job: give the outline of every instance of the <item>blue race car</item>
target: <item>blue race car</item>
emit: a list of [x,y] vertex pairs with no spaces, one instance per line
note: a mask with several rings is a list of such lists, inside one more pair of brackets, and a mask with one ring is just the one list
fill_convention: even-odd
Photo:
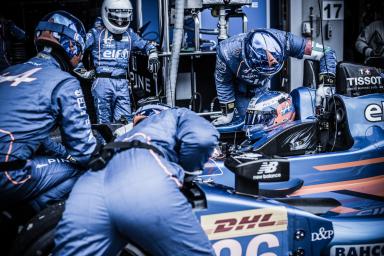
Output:
[[[285,231],[261,233],[276,236],[279,243],[279,248],[269,248],[268,242],[264,241],[263,250],[255,249],[259,254],[266,253],[275,253],[269,255],[384,255],[384,93],[384,74],[382,70],[353,64],[343,63],[338,67],[338,80],[335,94],[329,98],[326,111],[321,115],[316,115],[314,105],[315,91],[304,86],[291,92],[297,115],[296,120],[278,128],[257,141],[247,140],[224,157],[221,154],[210,160],[199,179],[202,183],[213,184],[221,184],[234,189],[234,195],[230,193],[224,197],[230,198],[241,193],[241,198],[252,195],[258,199],[253,202],[262,203],[260,197],[272,198],[276,201],[285,204],[289,223]],[[235,230],[245,230],[237,221],[247,223],[251,217],[234,219],[225,223],[215,230],[228,230],[232,234],[236,234]],[[231,255],[252,255],[245,252],[252,243],[244,237],[234,235],[236,242],[226,242],[231,249],[239,244],[243,254],[227,254]],[[237,216],[242,211],[229,213],[227,207],[223,211],[229,220],[231,215]],[[240,210],[253,210],[255,206],[242,207],[246,202],[240,202]],[[292,211],[287,205],[304,210]],[[216,250],[217,253],[224,250],[224,246]],[[301,240],[295,235],[304,234]],[[205,217],[201,216],[203,228]],[[282,250],[282,244],[289,246]],[[232,200],[225,200],[227,205]],[[306,239],[305,245],[300,243]],[[218,240],[214,244],[223,243]],[[320,226],[315,225],[320,220]]]
[[[314,113],[314,90],[307,88],[299,88],[291,92],[296,109],[297,119],[275,130],[258,140],[246,140],[239,147],[235,147],[223,154],[216,154],[206,165],[202,175],[185,182],[183,192],[191,204],[217,255],[226,256],[254,255],[265,256],[299,256],[303,255],[313,256],[328,255],[337,256],[384,255],[384,102],[383,71],[373,68],[346,64],[346,66],[340,65],[343,72],[338,72],[338,81],[336,92],[329,100],[325,112],[319,116]],[[11,255],[48,255],[53,244],[53,230],[63,210],[63,202],[45,210],[28,223],[14,244]],[[130,242],[120,255],[148,255],[145,250]],[[372,84],[373,77],[381,83]],[[359,82],[363,76],[361,87]],[[366,79],[370,84],[364,84]]]

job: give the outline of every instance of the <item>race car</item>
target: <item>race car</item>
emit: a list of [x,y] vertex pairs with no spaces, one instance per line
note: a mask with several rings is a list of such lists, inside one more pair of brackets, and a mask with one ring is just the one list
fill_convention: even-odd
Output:
[[[295,202],[296,206],[303,209],[316,206],[325,211],[317,215],[323,217],[332,223],[334,229],[323,229],[313,233],[312,242],[325,239],[332,233],[333,238],[320,255],[384,255],[384,202],[384,95],[383,70],[347,63],[341,63],[338,68],[336,92],[328,101],[328,107],[322,115],[316,115],[314,105],[315,91],[305,87],[301,87],[290,92],[298,115],[296,120],[278,128],[257,141],[247,140],[227,154],[224,160],[222,155],[211,159],[200,178],[201,182],[210,182],[234,188],[237,192],[267,197],[286,202]],[[317,255],[313,253],[304,255]]]
[[[275,256],[286,255],[335,256],[384,255],[384,122],[384,103],[383,70],[350,64],[341,64],[339,68],[336,92],[328,101],[327,107],[322,115],[316,115],[314,108],[314,90],[307,88],[299,88],[291,92],[298,119],[271,132],[259,140],[246,140],[239,146],[229,148],[222,144],[221,148],[224,154],[216,154],[206,165],[202,174],[186,181],[183,191],[191,204],[217,255],[239,256],[244,255]],[[10,255],[49,255],[53,245],[54,228],[60,218],[64,206],[62,202],[46,209],[29,222],[14,243]],[[129,243],[120,255],[148,255],[145,249]],[[380,83],[372,84],[372,78],[364,79],[368,76],[375,76]]]

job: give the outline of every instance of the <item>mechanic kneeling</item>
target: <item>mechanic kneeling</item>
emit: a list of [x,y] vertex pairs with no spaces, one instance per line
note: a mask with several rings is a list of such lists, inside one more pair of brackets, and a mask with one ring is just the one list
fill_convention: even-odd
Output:
[[[35,43],[40,51],[37,56],[24,63],[9,67],[0,74],[0,192],[0,203],[2,207],[17,205],[24,205],[27,201],[37,211],[44,207],[50,202],[63,199],[67,196],[81,171],[73,163],[86,165],[90,158],[96,146],[96,141],[92,133],[79,81],[68,72],[81,60],[84,48],[85,30],[81,21],[65,11],[57,11],[47,15],[38,25],[35,31]],[[49,140],[49,135],[58,125],[62,130],[63,145]],[[45,145],[51,151],[55,151],[57,157],[35,156],[35,153],[40,145]]]
[[79,179],[66,203],[66,208],[62,218],[57,228],[54,255],[116,255],[129,242],[134,243],[152,255],[215,255],[210,243],[192,211],[191,206],[180,190],[183,183],[185,173],[201,169],[213,151],[218,142],[219,135],[213,125],[190,110],[182,108],[169,109],[161,105],[147,105],[140,108],[134,118],[135,125],[132,130],[117,138],[118,142],[128,142],[129,147],[124,148],[124,143],[117,148],[114,155],[104,169],[92,172],[88,172]]

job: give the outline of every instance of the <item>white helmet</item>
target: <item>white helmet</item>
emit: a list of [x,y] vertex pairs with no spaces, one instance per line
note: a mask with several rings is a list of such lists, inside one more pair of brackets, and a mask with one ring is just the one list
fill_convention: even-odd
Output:
[[101,13],[102,19],[104,24],[109,31],[115,34],[121,34],[128,30],[129,25],[132,20],[132,12],[133,10],[131,2],[128,0],[104,0]]

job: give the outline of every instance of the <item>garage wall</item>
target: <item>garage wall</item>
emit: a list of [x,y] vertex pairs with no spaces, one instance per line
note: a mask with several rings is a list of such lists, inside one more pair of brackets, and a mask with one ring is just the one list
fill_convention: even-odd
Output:
[[[324,44],[331,47],[336,51],[337,58],[338,62],[343,60],[344,40],[344,0],[326,0],[322,1],[320,0],[326,9],[323,15],[323,32]],[[304,0],[300,1],[296,0],[290,0],[290,31],[297,35],[302,35],[302,26],[303,22],[309,21],[310,9],[312,6],[314,18],[313,25],[314,29],[313,34],[313,40],[321,44],[320,25],[320,15],[318,3],[318,0]],[[291,89],[293,89],[303,85],[303,60],[290,59],[290,75]],[[326,38],[327,27],[332,31],[328,34],[332,37]],[[342,5],[340,9],[338,4]]]

